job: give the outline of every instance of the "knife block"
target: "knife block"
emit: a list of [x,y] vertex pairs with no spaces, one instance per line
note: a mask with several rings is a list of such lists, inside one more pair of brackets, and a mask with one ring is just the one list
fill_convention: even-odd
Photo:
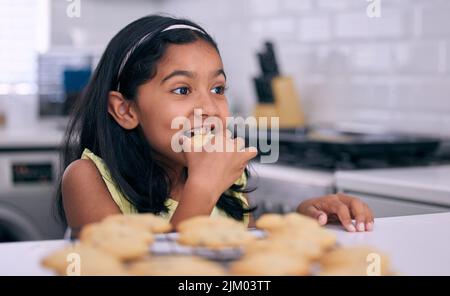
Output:
[[[285,129],[294,128],[305,127],[305,119],[302,107],[301,106],[299,98],[295,90],[295,86],[292,77],[284,76],[277,76],[272,79],[271,83],[274,99],[274,103],[261,103],[257,104],[254,112],[255,118],[264,117],[279,117],[279,128]],[[270,120],[268,120],[269,124]]]

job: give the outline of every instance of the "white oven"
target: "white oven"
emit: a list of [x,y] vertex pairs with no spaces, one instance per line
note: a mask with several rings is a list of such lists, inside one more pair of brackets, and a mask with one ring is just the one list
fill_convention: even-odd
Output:
[[59,148],[62,132],[49,133],[47,129],[32,131],[0,132],[0,242],[51,239],[63,238],[64,227],[55,220],[55,192],[60,172],[59,153]]

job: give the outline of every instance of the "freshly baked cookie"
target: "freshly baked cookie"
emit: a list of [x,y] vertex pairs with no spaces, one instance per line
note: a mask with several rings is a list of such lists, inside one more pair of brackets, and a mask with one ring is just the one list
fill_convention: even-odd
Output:
[[322,250],[326,250],[331,248],[331,247],[335,246],[337,239],[335,234],[328,230],[324,228],[320,227],[309,227],[304,228],[294,228],[278,229],[277,231],[273,231],[268,234],[268,237],[272,239],[293,239],[298,240],[309,241],[319,245]]
[[287,275],[292,276],[305,275],[309,275],[311,268],[310,263],[306,260],[304,260],[287,253],[282,253],[272,251],[268,252],[245,255],[241,260],[231,263],[229,272],[234,275],[255,275],[280,276]]
[[266,230],[269,238],[292,238],[309,241],[319,244],[322,249],[327,249],[335,245],[336,241],[336,236],[331,232],[320,226],[320,224],[315,219],[296,213],[290,213],[285,215],[275,214],[266,214],[260,217],[256,222],[256,226],[261,229]]
[[256,237],[250,233],[244,230],[240,229],[216,228],[218,229],[193,229],[180,232],[177,242],[181,244],[186,245],[197,247],[205,247],[213,249],[230,248],[234,248],[243,246],[256,239]]
[[[41,261],[42,265],[55,271],[59,275],[126,275],[126,271],[124,267],[117,258],[100,251],[88,245],[82,244],[75,244],[54,252],[46,257]],[[79,267],[75,265],[79,263]]]
[[215,249],[231,247],[240,247],[257,238],[247,231],[246,227],[242,224],[230,218],[220,217],[199,216],[187,220],[180,223],[178,227],[179,232],[178,243],[191,246],[206,247]]
[[293,237],[294,238],[282,237],[278,237],[271,239],[263,239],[255,241],[246,245],[245,248],[245,254],[250,255],[260,253],[272,252],[276,252],[286,254],[290,254],[294,257],[299,258],[306,260],[318,260],[323,253],[321,246],[317,243],[310,240],[305,240]]
[[[360,246],[358,247],[351,247],[339,248],[328,253],[323,256],[320,261],[322,269],[321,274],[325,275],[326,274],[361,275],[367,275],[371,273],[376,273],[378,270],[380,275],[385,275],[389,274],[390,266],[388,256],[381,252],[373,248],[364,246]],[[377,268],[376,264],[380,264]]]
[[118,223],[94,223],[84,227],[80,233],[80,241],[96,248],[102,251],[112,255],[119,259],[126,260],[138,258],[146,255],[149,251],[150,244],[153,242],[153,235],[149,232],[139,227],[132,227],[126,224]]
[[315,228],[320,227],[319,223],[315,219],[296,213],[291,213],[284,215],[271,213],[262,215],[256,222],[256,227],[270,232],[281,230],[292,229],[296,229]]
[[173,276],[187,276],[185,275],[200,276],[204,275],[211,276],[220,276],[226,274],[225,270],[218,264],[207,260],[192,256],[181,256],[172,255],[168,256],[158,256],[152,257],[143,261],[140,261],[130,264],[128,271],[131,275],[150,275]]
[[172,227],[168,220],[150,213],[144,214],[133,214],[125,215],[121,214],[109,216],[104,219],[101,223],[121,223],[126,224],[132,227],[140,227],[144,229],[153,233],[162,233],[169,232],[172,228]]
[[241,223],[231,218],[221,217],[212,217],[204,215],[196,216],[185,220],[178,224],[177,229],[180,233],[187,230],[198,229],[202,228],[203,229],[230,228],[234,228],[245,229],[247,228]]
[[369,275],[367,271],[367,266],[363,265],[352,265],[350,266],[334,267],[326,268],[322,269],[318,274],[320,276],[367,276]]

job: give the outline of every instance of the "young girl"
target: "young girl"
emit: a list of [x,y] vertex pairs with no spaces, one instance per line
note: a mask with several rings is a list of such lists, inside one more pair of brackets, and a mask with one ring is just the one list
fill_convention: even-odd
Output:
[[[226,215],[252,227],[251,212],[246,199],[247,162],[257,155],[251,148],[244,148],[242,138],[233,139],[223,131],[216,131],[213,141],[219,139],[237,149],[233,152],[175,152],[171,145],[171,139],[181,130],[171,129],[173,118],[184,116],[192,123],[195,109],[202,109],[202,118],[217,117],[224,121],[230,115],[225,94],[226,76],[218,48],[214,40],[199,25],[187,20],[155,15],[141,18],[122,29],[109,43],[82,98],[76,106],[68,128],[64,156],[66,168],[63,175],[58,196],[58,207],[60,216],[74,231],[89,223],[96,222],[109,215],[120,213],[124,214],[150,212],[166,217],[175,226],[182,220],[199,215]],[[372,230],[373,216],[366,204],[353,197],[338,194],[308,200],[299,205],[298,212],[316,218],[323,225],[332,218],[338,218],[348,231],[359,231]],[[187,137],[181,137],[183,148],[192,145]],[[215,127],[201,125],[192,127],[211,129]],[[356,228],[352,221],[353,217],[356,221]]]

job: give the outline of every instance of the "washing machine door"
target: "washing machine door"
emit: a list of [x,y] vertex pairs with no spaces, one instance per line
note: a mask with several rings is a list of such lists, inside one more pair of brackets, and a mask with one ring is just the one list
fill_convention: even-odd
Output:
[[41,235],[39,230],[33,223],[30,217],[29,217],[23,212],[6,204],[0,203],[0,242],[8,242],[19,241],[36,240],[40,239]]

